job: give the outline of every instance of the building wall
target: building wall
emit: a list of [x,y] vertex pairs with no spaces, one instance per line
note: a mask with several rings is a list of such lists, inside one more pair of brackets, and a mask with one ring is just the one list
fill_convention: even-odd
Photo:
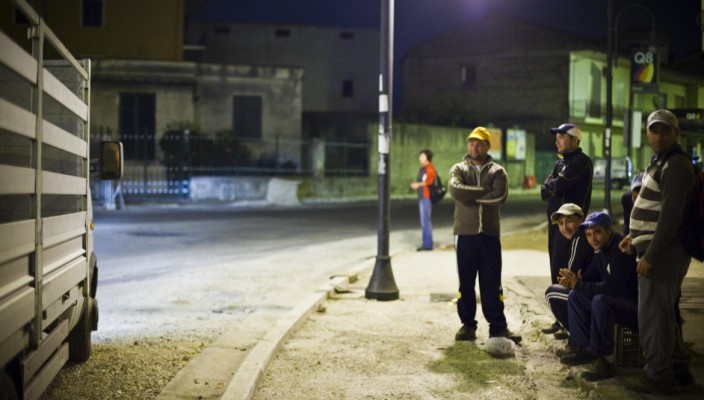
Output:
[[[82,27],[82,0],[52,0],[50,1],[29,1],[39,15],[43,18],[72,54],[78,58],[94,58],[144,59],[177,61],[183,59],[184,15],[184,0],[104,0],[103,27]],[[14,7],[8,0],[0,5],[0,27],[14,39],[28,48],[29,43],[26,39],[26,30],[29,25],[14,23]]]
[[[253,95],[262,97],[262,140],[300,140],[301,130],[301,104],[302,70],[294,68],[277,68],[208,64],[113,60],[103,60],[93,64],[92,102],[91,107],[91,127],[93,132],[119,134],[120,93],[153,93],[156,97],[156,141],[169,129],[177,125],[195,126],[202,134],[211,135],[223,131],[233,131],[233,95]],[[286,158],[300,165],[300,147],[293,147]]]
[[[241,24],[209,22],[204,24],[204,50],[196,60],[209,63],[268,65],[282,67],[299,67],[305,69],[303,107],[304,112],[324,112],[375,113],[378,109],[379,29],[374,29],[317,27],[313,26]],[[343,80],[354,81],[353,97],[343,97]]]

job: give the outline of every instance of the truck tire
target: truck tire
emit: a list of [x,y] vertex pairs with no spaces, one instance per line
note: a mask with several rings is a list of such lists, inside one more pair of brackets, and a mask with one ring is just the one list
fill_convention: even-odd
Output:
[[18,398],[15,386],[13,381],[9,375],[5,372],[0,372],[0,400],[17,400]]
[[68,336],[69,352],[69,361],[82,362],[89,360],[91,353],[91,334],[93,325],[92,316],[93,315],[92,310],[94,306],[94,299],[88,297],[84,305],[79,322],[73,329]]

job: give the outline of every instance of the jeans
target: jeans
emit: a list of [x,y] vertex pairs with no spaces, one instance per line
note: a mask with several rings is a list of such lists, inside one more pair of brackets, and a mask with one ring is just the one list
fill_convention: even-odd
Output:
[[432,224],[431,218],[432,210],[432,204],[430,199],[422,198],[419,200],[419,204],[420,220],[422,231],[422,247],[426,249],[433,249]]

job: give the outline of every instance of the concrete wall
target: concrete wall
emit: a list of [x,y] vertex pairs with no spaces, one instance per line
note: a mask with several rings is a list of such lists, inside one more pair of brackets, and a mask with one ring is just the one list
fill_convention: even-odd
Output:
[[[321,27],[314,26],[259,24],[243,24],[208,22],[203,24],[203,35],[206,46],[198,61],[209,63],[264,65],[283,67],[300,67],[305,70],[303,110],[307,112],[343,112],[358,113],[378,111],[379,29]],[[352,97],[342,97],[342,87],[344,79],[354,81],[354,92]]]

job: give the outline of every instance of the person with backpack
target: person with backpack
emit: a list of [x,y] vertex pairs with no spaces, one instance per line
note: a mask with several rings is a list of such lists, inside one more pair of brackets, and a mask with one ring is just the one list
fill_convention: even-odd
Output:
[[626,386],[639,393],[668,394],[674,386],[683,386],[693,384],[694,380],[689,367],[690,360],[683,343],[681,327],[676,315],[676,303],[692,258],[683,245],[678,231],[683,222],[686,206],[691,195],[694,179],[694,170],[689,158],[682,150],[677,141],[680,135],[678,118],[668,110],[660,109],[651,113],[647,120],[647,140],[654,153],[643,177],[642,186],[634,204],[630,220],[630,234],[623,239],[619,245],[621,251],[637,254],[639,335],[646,361],[639,383]]
[[418,192],[420,220],[422,231],[422,242],[421,246],[417,248],[417,251],[429,251],[433,250],[433,246],[432,223],[431,219],[432,213],[431,188],[434,184],[437,176],[436,170],[432,163],[432,159],[433,155],[432,151],[428,149],[420,150],[419,157],[419,161],[421,165],[417,177],[416,181],[411,183],[410,188]]

